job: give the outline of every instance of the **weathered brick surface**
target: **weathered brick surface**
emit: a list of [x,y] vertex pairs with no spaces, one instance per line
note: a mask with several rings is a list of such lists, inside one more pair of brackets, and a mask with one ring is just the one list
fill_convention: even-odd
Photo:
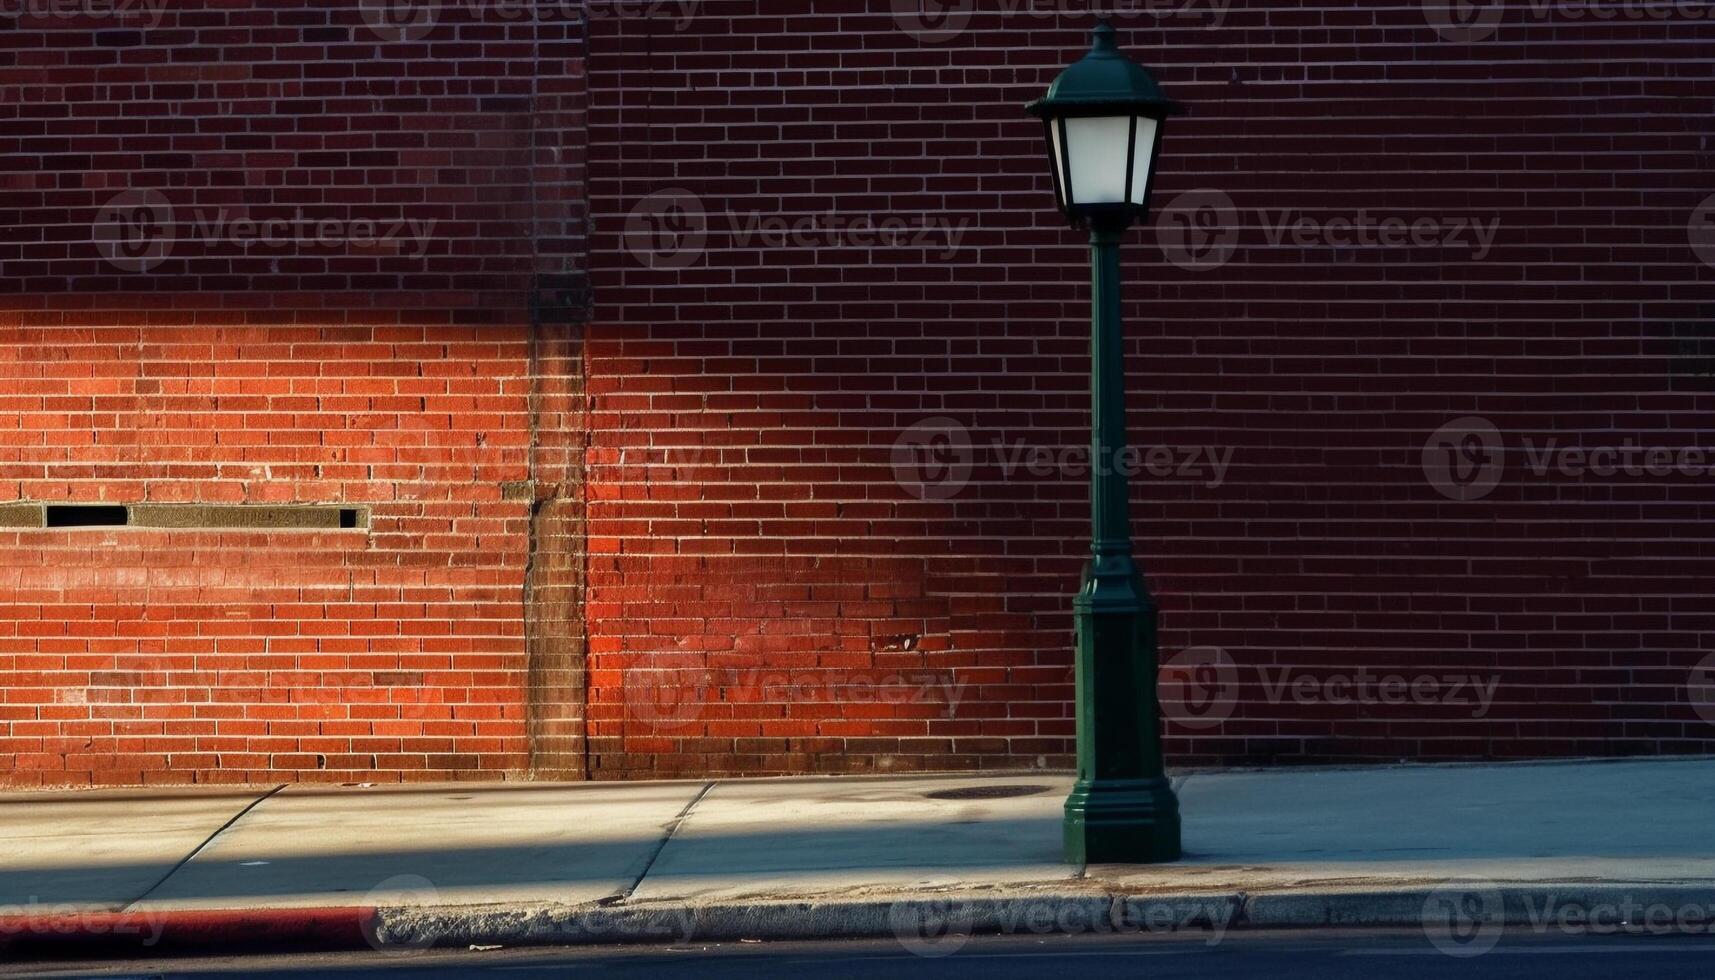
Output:
[[[422,6],[437,22],[424,33],[382,17],[389,4],[273,0],[261,4],[128,2],[89,5],[19,0],[0,8],[0,168],[5,173],[0,217],[16,236],[0,253],[5,294],[52,295],[143,291],[166,294],[270,291],[467,294],[527,290],[537,219],[532,207],[532,103],[540,45],[536,20],[486,3]],[[91,244],[92,233],[124,259],[117,265]],[[61,16],[85,8],[112,13]]]
[[[1713,750],[1715,729],[1687,703],[1710,644],[1711,476],[1534,474],[1524,445],[1695,447],[1709,442],[1710,268],[1695,255],[1687,225],[1710,191],[1708,53],[1715,25],[1698,9],[1508,3],[1492,37],[1442,40],[1419,5],[1316,0],[1228,5],[1217,28],[1205,3],[1117,20],[1125,42],[1192,111],[1168,132],[1156,207],[1205,187],[1231,199],[1237,236],[1226,264],[1181,269],[1153,227],[1126,248],[1133,441],[1183,454],[1204,447],[1233,455],[1225,477],[1149,476],[1134,488],[1137,540],[1164,609],[1163,654],[1232,663],[1230,679],[1206,667],[1192,693],[1229,701],[1232,717],[1207,729],[1169,724],[1169,757],[1177,762],[1497,757]],[[1088,16],[1029,14],[1056,5],[939,5],[956,37],[914,36],[886,2],[820,2],[798,7],[709,0],[694,20],[594,21],[591,54],[595,317],[591,330],[590,602],[592,767],[599,775],[1064,764],[1070,748],[1069,602],[1088,525],[1080,475],[1003,473],[992,444],[1074,448],[1087,438],[1087,272],[1080,240],[1055,223],[1038,131],[1020,110],[1083,45]],[[1483,500],[1448,500],[1425,477],[1423,447],[1445,422],[1471,414],[1491,419],[1506,441],[1506,475]],[[965,426],[976,449],[971,483],[949,499],[914,500],[894,482],[889,453],[902,430],[943,415]],[[1297,218],[1361,220],[1365,214],[1451,231],[1457,218],[1500,223],[1481,255],[1469,240],[1348,248],[1293,229]],[[938,237],[875,244],[845,231],[776,242],[745,231],[756,218],[807,221],[969,222],[959,248]],[[969,683],[957,708],[822,698],[817,692],[901,670]],[[1488,709],[1446,684],[1422,703],[1346,697],[1321,682],[1357,675],[1468,675],[1496,686]],[[759,694],[739,672],[761,665],[803,681]],[[638,689],[630,707],[622,680],[646,669],[680,694]],[[639,221],[676,198],[704,214]],[[702,252],[680,253],[685,232],[706,237]]]
[[[0,4],[0,352],[0,500],[361,504],[371,515],[367,530],[304,532],[0,529],[0,782],[14,785],[299,779],[385,781],[579,774],[582,718],[581,535],[576,518],[577,422],[585,236],[581,17],[482,3],[438,7],[429,26],[377,17],[384,4],[287,1],[120,4],[66,18],[75,4]],[[549,496],[560,523],[542,528],[537,493]]]
[[[1087,532],[1084,476],[1058,459],[1086,440],[1088,299],[1083,245],[1054,219],[1038,131],[1020,110],[1083,45],[1090,17],[1016,2],[924,21],[889,0],[704,0],[696,5],[444,3],[425,32],[408,17],[379,37],[360,3],[172,4],[148,27],[23,19],[0,33],[0,504],[13,499],[360,501],[376,516],[371,534],[18,530],[0,515],[0,750],[9,782],[554,775],[594,777],[1066,765],[1070,761],[1070,598]],[[1715,751],[1709,599],[1715,478],[1687,466],[1580,474],[1576,455],[1532,469],[1542,448],[1703,447],[1711,433],[1710,235],[1711,22],[1697,5],[1511,3],[1450,41],[1434,30],[1433,5],[1273,0],[1119,16],[1124,41],[1193,112],[1169,129],[1152,224],[1126,247],[1132,432],[1153,470],[1133,487],[1138,547],[1163,607],[1163,654],[1202,715],[1168,724],[1175,763],[1474,758]],[[336,240],[241,247],[205,218],[296,218],[436,224],[420,250]],[[1441,493],[1438,429],[1465,416],[1487,420],[1505,447],[1496,485]],[[167,197],[173,247],[103,260],[102,208],[128,188]],[[970,441],[969,479],[895,464],[902,434],[946,435]],[[1404,236],[1388,245],[1353,240],[1386,219]]]
[[525,652],[519,602],[528,554],[529,501],[506,499],[501,486],[529,476],[528,328],[517,320],[460,324],[447,314],[274,314],[0,314],[0,485],[7,500],[228,503],[355,502],[371,509],[370,528],[352,530],[0,529],[0,780],[12,785],[213,781],[491,779],[526,769]]

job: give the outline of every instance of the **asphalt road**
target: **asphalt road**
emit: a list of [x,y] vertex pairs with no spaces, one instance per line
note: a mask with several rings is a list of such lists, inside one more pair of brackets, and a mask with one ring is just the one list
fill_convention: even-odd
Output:
[[1451,957],[1429,943],[1422,932],[1322,932],[1234,933],[1214,944],[1195,936],[976,937],[948,956],[918,956],[892,941],[694,945],[682,947],[436,951],[411,954],[309,954],[190,960],[149,960],[84,963],[0,963],[0,977],[196,977],[414,980],[490,977],[500,980],[594,977],[630,978],[683,977],[699,980],[749,980],[753,978],[966,978],[990,980],[1066,975],[1075,970],[1103,975],[1209,979],[1266,977],[1272,980],[1351,980],[1433,978],[1533,978],[1552,980],[1647,975],[1653,980],[1715,976],[1715,936],[1589,937],[1508,933],[1489,951],[1470,957]]

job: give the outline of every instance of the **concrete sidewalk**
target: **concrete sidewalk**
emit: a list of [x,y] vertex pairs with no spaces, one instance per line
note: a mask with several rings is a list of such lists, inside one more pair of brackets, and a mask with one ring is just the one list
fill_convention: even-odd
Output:
[[1496,913],[1510,918],[1524,894],[1655,896],[1658,901],[1715,903],[1715,759],[1198,773],[1179,779],[1186,858],[1173,865],[1077,868],[1059,863],[1060,816],[1070,777],[1058,774],[818,778],[617,784],[518,784],[371,788],[273,787],[259,789],[5,794],[0,804],[0,945],[52,932],[176,929],[188,937],[215,911],[238,911],[256,929],[277,921],[337,922],[341,936],[388,944],[556,942],[883,934],[922,931],[929,911],[965,928],[990,928],[1022,902],[1112,916],[1122,903],[1147,903],[1176,927],[1420,923],[1427,901],[1450,880],[1493,897]]

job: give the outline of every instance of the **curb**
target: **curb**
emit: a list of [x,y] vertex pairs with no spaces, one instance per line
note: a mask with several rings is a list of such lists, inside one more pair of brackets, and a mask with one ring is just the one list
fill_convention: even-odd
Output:
[[1506,883],[1473,878],[1398,887],[1161,894],[1112,894],[1099,892],[923,893],[861,899],[821,899],[547,906],[304,909],[66,914],[0,917],[0,952],[55,957],[169,952],[200,954],[239,953],[278,949],[327,951],[368,949],[401,955],[436,947],[643,944],[893,938],[910,952],[931,957],[950,955],[976,935],[1201,934],[1214,946],[1230,931],[1332,928],[1417,928],[1445,951],[1468,940],[1450,938],[1449,914],[1458,918],[1456,933],[1483,932],[1492,944],[1504,928],[1646,934],[1715,934],[1715,884],[1609,883]]
[[1556,916],[1569,910],[1592,930],[1611,925],[1614,932],[1650,924],[1628,920],[1626,909],[1694,910],[1690,926],[1704,933],[1715,932],[1715,884],[1498,883],[1480,878],[1399,887],[1186,894],[1018,893],[1013,895],[921,894],[863,900],[735,901],[700,904],[616,904],[600,907],[381,909],[375,938],[386,946],[497,945],[579,945],[833,939],[894,938],[916,952],[982,934],[1207,933],[1215,940],[1232,930],[1339,928],[1403,928],[1444,931],[1449,910],[1486,930],[1509,927],[1562,928]]
[[[905,896],[895,900],[820,900],[620,905],[603,907],[506,909],[385,909],[381,911],[377,938],[390,945],[591,945],[788,940],[933,937],[997,933],[1038,928],[1045,920],[1051,931],[1087,932],[1112,919],[1117,899],[1099,894],[1021,894],[1013,897]],[[1152,916],[1170,918],[1174,928],[1217,928],[1229,921],[1236,906],[1228,895],[1145,898]]]
[[0,916],[0,953],[47,956],[135,954],[167,951],[200,953],[241,952],[279,948],[298,950],[345,950],[370,946],[379,920],[376,908],[200,910],[163,912],[98,912]]

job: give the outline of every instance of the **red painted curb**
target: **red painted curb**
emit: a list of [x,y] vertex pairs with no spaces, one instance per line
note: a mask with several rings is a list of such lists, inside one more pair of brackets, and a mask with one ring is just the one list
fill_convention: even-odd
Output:
[[275,947],[324,950],[371,947],[377,911],[369,907],[323,909],[269,909],[115,913],[101,912],[0,916],[0,952],[48,955],[151,952],[161,950],[235,953]]

